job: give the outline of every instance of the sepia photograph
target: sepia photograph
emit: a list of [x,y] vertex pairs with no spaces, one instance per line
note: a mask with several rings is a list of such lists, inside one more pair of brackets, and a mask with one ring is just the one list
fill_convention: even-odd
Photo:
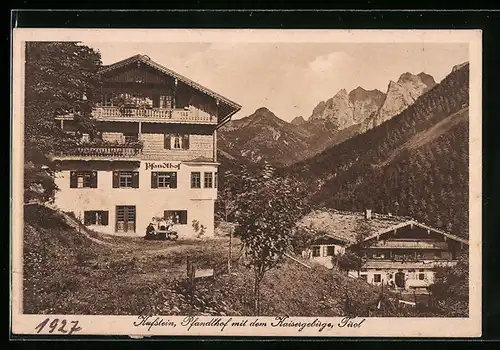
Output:
[[13,142],[12,328],[23,334],[227,335],[358,336],[480,336],[481,328],[481,31],[370,31],[190,30],[22,30],[14,30],[13,111]]

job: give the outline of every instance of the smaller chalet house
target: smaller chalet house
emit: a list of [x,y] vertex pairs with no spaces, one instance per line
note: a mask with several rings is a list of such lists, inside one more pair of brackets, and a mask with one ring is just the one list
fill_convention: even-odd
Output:
[[314,240],[309,248],[303,251],[302,257],[325,266],[329,268],[333,268],[332,257],[336,255],[342,254],[345,252],[345,248],[349,243],[348,241],[339,237],[330,234],[326,234],[321,236]]
[[360,271],[350,271],[349,275],[361,278],[374,285],[387,285],[407,290],[425,290],[434,280],[435,268],[441,266],[454,266],[461,251],[468,248],[468,241],[455,235],[428,226],[406,217],[399,217],[388,215],[372,214],[369,209],[364,213],[343,212],[333,210],[314,212],[302,219],[300,225],[310,230],[328,232],[328,234],[319,236],[303,253],[303,257],[311,261],[319,263],[332,269],[332,255],[342,254],[348,250],[357,251],[361,256],[363,261]]

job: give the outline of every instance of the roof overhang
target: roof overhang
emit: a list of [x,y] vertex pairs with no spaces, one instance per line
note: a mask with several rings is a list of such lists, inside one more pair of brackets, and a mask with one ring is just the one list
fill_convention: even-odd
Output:
[[106,74],[123,67],[127,66],[127,65],[139,62],[175,79],[215,99],[223,107],[222,110],[227,111],[218,121],[218,128],[224,124],[237,112],[243,107],[235,102],[225,97],[178,73],[150,59],[149,56],[138,54],[131,57],[103,67],[99,71],[100,74]]
[[414,220],[409,220],[382,230],[374,234],[367,237],[362,241],[366,242],[380,236],[398,229],[404,227],[412,225],[434,232],[442,235],[448,238],[459,242],[467,245],[469,244],[468,240],[462,238],[452,234],[431,227],[418,222]]

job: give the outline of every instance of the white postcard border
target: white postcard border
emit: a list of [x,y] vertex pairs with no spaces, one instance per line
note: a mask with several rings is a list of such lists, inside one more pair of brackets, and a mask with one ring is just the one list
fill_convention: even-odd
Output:
[[[55,319],[77,320],[81,329],[76,335],[119,335],[142,336],[160,335],[227,336],[322,336],[419,337],[477,337],[481,335],[482,245],[482,215],[481,211],[482,193],[482,102],[482,32],[478,30],[292,30],[152,29],[33,29],[17,28],[13,30],[12,161],[12,187],[11,270],[12,274],[11,301],[12,333],[17,334],[34,334],[36,326],[46,318]],[[247,319],[250,324],[256,317],[221,317],[222,322],[232,319],[222,332],[217,326],[193,327],[189,330],[181,325],[185,318],[181,316],[171,317],[163,316],[164,321],[170,320],[176,323],[176,327],[165,326],[143,327],[133,326],[139,319],[135,316],[46,315],[25,315],[21,313],[22,299],[23,191],[23,137],[24,41],[118,41],[132,42],[281,42],[392,43],[424,42],[429,43],[469,43],[470,65],[470,83],[469,186],[470,278],[469,299],[470,313],[468,318],[367,318],[359,328],[337,326],[343,318],[318,317],[316,322],[333,324],[331,328],[327,326],[319,333],[319,327],[307,327],[300,331],[298,327],[273,327],[269,325],[278,321],[273,317],[259,317],[259,322],[266,322],[269,327],[231,327],[231,322]],[[293,322],[312,322],[317,318],[292,317]],[[198,322],[205,322],[218,317],[200,316]],[[39,334],[50,334],[47,329]],[[362,318],[355,319],[358,323]]]

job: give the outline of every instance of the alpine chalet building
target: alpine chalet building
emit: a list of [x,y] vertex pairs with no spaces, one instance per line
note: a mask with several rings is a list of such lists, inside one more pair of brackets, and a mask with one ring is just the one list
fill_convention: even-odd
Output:
[[[63,211],[71,212],[87,226],[101,233],[131,236],[144,236],[147,225],[155,218],[171,218],[175,224],[175,229],[181,237],[196,236],[201,229],[206,237],[214,234],[214,203],[217,197],[217,129],[229,120],[242,106],[153,61],[146,55],[136,55],[105,67],[100,72],[103,82],[101,101],[92,112],[101,136],[97,140],[84,140],[78,147],[59,151],[53,159],[59,164],[55,182],[59,188],[55,198],[55,205]],[[74,114],[55,118],[65,132],[75,132]]]

